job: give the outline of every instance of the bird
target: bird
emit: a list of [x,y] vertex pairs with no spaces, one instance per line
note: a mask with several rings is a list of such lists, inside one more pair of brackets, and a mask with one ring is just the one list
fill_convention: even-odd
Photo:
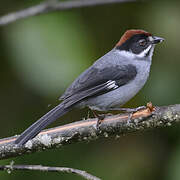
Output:
[[[113,49],[100,58],[96,61],[87,69],[76,78],[72,84],[68,87],[64,93],[59,99],[63,101],[48,112],[28,128],[15,140],[15,144],[20,146],[24,145],[27,141],[35,137],[40,131],[46,127],[51,123],[62,116],[67,113],[74,108],[82,108],[87,107],[94,111],[108,111],[115,110],[119,111],[127,109],[121,107],[138,93],[142,88],[146,82],[149,76],[153,53],[154,51],[155,45],[165,40],[163,38],[155,36],[148,32],[144,30],[140,29],[130,29],[125,32]],[[129,108],[127,110],[131,112],[137,111],[138,108],[133,109]]]

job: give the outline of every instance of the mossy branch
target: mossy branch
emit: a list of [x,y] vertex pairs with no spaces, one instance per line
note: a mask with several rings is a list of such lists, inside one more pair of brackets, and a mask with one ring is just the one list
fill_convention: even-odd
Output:
[[119,137],[119,136],[138,131],[142,131],[151,129],[156,128],[169,126],[174,124],[180,121],[180,104],[172,105],[168,106],[151,108],[148,105],[147,109],[142,110],[134,113],[129,123],[129,114],[123,114],[108,116],[104,119],[100,125],[99,129],[96,128],[97,119],[96,118],[84,120],[76,122],[53,128],[42,131],[40,134],[33,139],[29,141],[23,146],[19,147],[13,143],[18,136],[11,137],[3,139],[0,139],[0,159],[7,159],[13,157],[21,156],[24,154],[28,154],[33,153],[39,151],[44,151],[50,149],[60,148],[66,145],[79,142],[85,142],[98,139],[98,138],[103,137],[107,138],[111,136]]

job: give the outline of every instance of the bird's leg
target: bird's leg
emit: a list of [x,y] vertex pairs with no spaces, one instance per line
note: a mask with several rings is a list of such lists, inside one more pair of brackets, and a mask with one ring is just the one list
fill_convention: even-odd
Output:
[[103,120],[104,120],[105,116],[105,114],[99,114],[95,111],[91,109],[90,109],[94,116],[94,117],[98,119],[96,125],[97,130],[99,130],[100,125]]
[[131,124],[130,123],[132,119],[133,114],[138,111],[141,110],[146,109],[146,106],[139,106],[141,107],[133,108],[122,108],[119,110],[125,112],[129,113],[128,117],[127,124]]
[[87,115],[87,119],[91,118],[90,117],[90,110],[88,109]]
[[141,107],[133,108],[114,108],[110,110],[117,110],[123,112],[129,113],[128,118],[127,124],[129,124],[131,122],[133,114],[136,112],[140,110],[142,110],[148,108],[145,106],[139,106]]
[[152,104],[151,102],[148,102],[146,106],[142,106],[135,108],[130,109],[132,108],[118,108],[118,110],[129,113],[128,118],[127,124],[128,123],[129,124],[131,122],[133,114],[136,112],[138,112],[138,111],[147,109],[151,112],[151,116],[155,110],[155,108]]
[[146,109],[148,107],[144,106],[139,106],[141,107],[133,108],[116,108],[111,110],[116,110],[129,113],[134,113],[140,110]]
[[92,110],[91,110],[95,118],[96,117],[98,119],[96,125],[96,129],[99,130],[100,125],[103,120],[104,120],[105,116],[105,114],[103,114],[101,115],[96,112]]

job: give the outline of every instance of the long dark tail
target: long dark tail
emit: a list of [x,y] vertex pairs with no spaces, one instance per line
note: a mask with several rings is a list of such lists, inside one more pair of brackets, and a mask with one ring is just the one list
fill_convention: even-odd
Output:
[[58,118],[62,116],[69,111],[70,111],[71,108],[64,108],[64,104],[62,103],[58,105],[43,116],[28,128],[16,139],[15,144],[22,145],[26,143],[26,142],[34,137],[43,129]]

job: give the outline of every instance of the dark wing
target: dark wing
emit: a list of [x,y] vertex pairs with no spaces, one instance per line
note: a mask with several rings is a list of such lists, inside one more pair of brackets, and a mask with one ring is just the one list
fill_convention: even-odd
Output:
[[110,66],[105,68],[99,69],[93,67],[93,66],[88,69],[79,76],[66,91],[61,97],[60,99],[64,100],[64,104],[65,103],[67,107],[72,105],[88,97],[95,96],[106,93],[115,89],[125,84],[134,79],[137,73],[136,67],[130,64],[126,65],[122,65],[122,66],[115,65],[117,66]]

